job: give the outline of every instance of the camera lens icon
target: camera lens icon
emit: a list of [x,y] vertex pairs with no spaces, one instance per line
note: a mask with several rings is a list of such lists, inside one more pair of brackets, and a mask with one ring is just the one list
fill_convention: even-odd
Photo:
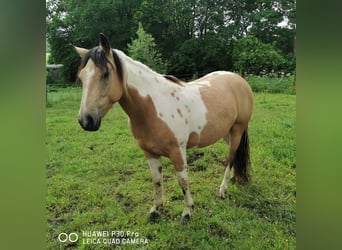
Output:
[[74,242],[78,241],[78,234],[73,232],[73,233],[68,234],[66,233],[60,233],[58,236],[59,243],[60,242],[64,243],[67,242]]

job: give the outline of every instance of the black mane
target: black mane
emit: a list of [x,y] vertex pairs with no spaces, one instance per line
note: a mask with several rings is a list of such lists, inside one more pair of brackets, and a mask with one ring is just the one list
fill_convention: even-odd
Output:
[[164,79],[165,78],[179,85],[184,86],[184,82],[179,79],[176,77],[172,75],[164,75]]
[[[95,48],[90,49],[83,59],[81,65],[81,69],[85,67],[90,58],[92,60],[96,66],[101,68],[105,68],[106,71],[108,71],[107,63],[111,64],[107,58],[105,52],[100,46],[93,47]],[[123,79],[123,74],[122,65],[120,59],[115,51],[116,50],[111,49],[114,60],[114,62],[119,79],[121,82]]]

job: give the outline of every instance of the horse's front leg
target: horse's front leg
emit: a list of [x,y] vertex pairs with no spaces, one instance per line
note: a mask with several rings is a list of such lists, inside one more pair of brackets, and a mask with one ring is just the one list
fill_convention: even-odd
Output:
[[179,185],[181,188],[184,195],[184,208],[181,219],[181,224],[183,224],[190,220],[191,216],[190,210],[193,208],[194,204],[191,195],[188,182],[187,166],[186,155],[186,150],[184,149],[178,149],[180,150],[175,150],[171,156],[170,154],[170,157],[174,165]]
[[158,218],[159,215],[157,209],[163,205],[163,185],[162,166],[160,157],[153,157],[149,154],[145,152],[145,155],[149,162],[150,170],[152,175],[152,179],[154,186],[155,194],[155,198],[154,203],[151,209],[150,210],[150,220],[154,220]]

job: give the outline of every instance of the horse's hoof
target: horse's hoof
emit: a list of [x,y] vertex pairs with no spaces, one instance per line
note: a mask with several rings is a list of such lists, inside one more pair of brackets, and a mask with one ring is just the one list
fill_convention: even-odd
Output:
[[183,226],[184,225],[188,223],[191,219],[191,218],[189,214],[185,214],[187,215],[182,216],[180,222]]
[[149,221],[152,222],[156,222],[159,218],[160,216],[158,212],[156,211],[152,212],[149,214]]

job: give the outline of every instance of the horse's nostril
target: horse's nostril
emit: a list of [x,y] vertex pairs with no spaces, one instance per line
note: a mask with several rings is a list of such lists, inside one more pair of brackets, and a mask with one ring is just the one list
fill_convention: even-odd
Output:
[[87,115],[85,119],[86,123],[86,127],[89,128],[93,128],[94,126],[94,119],[89,115]]
[[95,131],[99,129],[101,120],[98,120],[98,121],[93,118],[94,117],[90,115],[86,115],[86,116],[79,118],[79,123],[84,130],[91,131]]

